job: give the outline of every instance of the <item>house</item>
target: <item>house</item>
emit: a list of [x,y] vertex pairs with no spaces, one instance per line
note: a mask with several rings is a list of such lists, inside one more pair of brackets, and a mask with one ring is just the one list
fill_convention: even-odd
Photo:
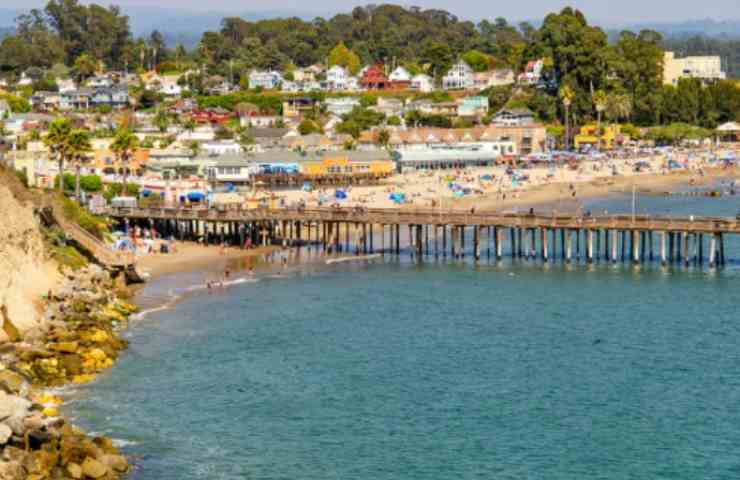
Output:
[[458,107],[458,116],[468,118],[480,119],[482,116],[487,115],[489,106],[489,99],[485,96],[468,96],[461,100]]
[[114,84],[113,78],[109,75],[100,75],[89,78],[86,85],[90,88],[111,88]]
[[160,93],[166,96],[181,96],[183,89],[183,87],[179,85],[180,75],[174,75],[172,76],[165,76],[159,77],[159,86],[155,85],[155,90]]
[[510,85],[515,83],[516,78],[512,69],[499,69],[485,72],[474,73],[474,88],[477,90],[481,90],[493,87]]
[[372,90],[383,90],[390,87],[390,83],[388,79],[385,75],[384,70],[382,65],[374,65],[367,68],[360,78],[360,85],[363,89]]
[[458,103],[454,102],[439,102],[437,103],[432,103],[428,105],[424,108],[422,108],[421,112],[430,115],[435,115],[449,117],[454,117],[458,116],[458,111],[459,107]]
[[276,71],[252,71],[249,75],[248,81],[250,89],[260,88],[269,90],[276,89],[283,81],[282,75]]
[[377,112],[382,113],[387,117],[394,116],[402,116],[404,111],[404,102],[401,100],[396,98],[378,97],[377,104],[371,109]]
[[22,72],[21,77],[18,81],[16,85],[20,87],[32,85],[34,81],[26,72]]
[[197,124],[222,124],[232,118],[233,114],[227,110],[217,107],[217,108],[197,110],[191,111],[191,117]]
[[408,89],[410,86],[412,77],[408,71],[403,67],[399,66],[387,77],[390,82],[390,88],[402,90]]
[[276,115],[265,114],[258,112],[251,112],[240,117],[240,126],[247,128],[267,128],[276,126],[282,119],[280,116]]
[[666,85],[677,85],[680,78],[696,78],[701,80],[705,83],[726,79],[726,74],[722,69],[721,56],[691,56],[677,59],[674,52],[665,52],[663,64],[663,83]]
[[76,90],[70,91],[60,94],[59,110],[80,110],[89,108],[94,91],[89,88],[81,88]]
[[72,79],[64,79],[58,78],[55,80],[58,87],[59,93],[64,93],[72,91],[77,88],[75,81]]
[[350,97],[338,97],[336,98],[327,98],[324,102],[324,104],[328,113],[338,116],[342,116],[350,113],[355,108],[360,106],[360,102],[358,98]]
[[306,113],[314,110],[317,106],[317,100],[309,97],[297,97],[293,98],[289,98],[283,101],[283,118],[296,118]]
[[473,71],[467,63],[463,61],[459,61],[451,67],[451,68],[445,75],[442,80],[444,90],[466,90],[474,88],[474,80]]
[[536,85],[540,83],[542,79],[542,75],[544,66],[544,61],[540,58],[539,60],[529,61],[525,67],[525,69],[523,73],[519,75],[518,80],[519,83],[525,85]]
[[530,125],[535,123],[535,117],[534,113],[527,109],[511,109],[505,108],[498,111],[492,118],[491,122],[493,125],[506,126],[511,126]]
[[224,140],[219,140],[205,141],[201,143],[200,148],[205,155],[212,156],[218,156],[230,154],[237,154],[241,153],[242,149],[239,143],[231,139]]
[[58,92],[44,91],[37,91],[31,96],[30,101],[35,111],[50,111],[59,109],[60,101],[60,95]]
[[125,87],[101,88],[95,89],[90,99],[90,105],[95,106],[109,106],[113,108],[122,108],[127,106],[129,101],[128,89]]
[[287,81],[287,80],[282,82],[281,87],[281,91],[287,93],[296,93],[300,91],[301,85],[298,83],[294,81]]
[[285,128],[252,128],[249,132],[254,139],[258,150],[263,151],[267,151],[275,149],[282,148],[282,143],[283,137],[290,131]]
[[333,65],[326,73],[326,89],[331,90],[347,90],[347,83],[350,76],[348,71],[344,67],[337,65]]
[[425,93],[432,92],[434,89],[434,82],[432,78],[428,75],[424,74],[420,74],[413,76],[410,82],[409,89],[415,91]]
[[301,83],[306,82],[311,82],[315,81],[315,72],[307,68],[305,69],[297,69],[293,71],[293,81]]

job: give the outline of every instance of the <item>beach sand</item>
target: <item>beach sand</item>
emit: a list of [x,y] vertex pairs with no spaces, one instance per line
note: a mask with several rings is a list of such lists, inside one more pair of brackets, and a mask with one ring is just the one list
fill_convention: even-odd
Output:
[[175,242],[176,248],[175,253],[161,254],[149,254],[137,258],[137,271],[146,276],[149,280],[166,275],[195,271],[214,272],[222,272],[230,268],[234,270],[255,263],[258,259],[279,249],[279,247],[261,247],[247,250],[231,247],[222,250],[219,246],[206,246],[192,242]]

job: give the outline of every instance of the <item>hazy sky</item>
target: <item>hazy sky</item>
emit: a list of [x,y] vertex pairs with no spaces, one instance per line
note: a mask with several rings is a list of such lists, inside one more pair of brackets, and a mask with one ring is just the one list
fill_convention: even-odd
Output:
[[[709,18],[720,20],[740,20],[740,0],[574,0],[570,1],[556,0],[526,0],[522,1],[500,0],[419,0],[415,1],[391,2],[407,5],[414,5],[426,8],[442,8],[460,17],[474,19],[502,16],[514,20],[542,18],[545,13],[558,10],[564,6],[571,5],[584,11],[589,19],[608,22],[661,21],[691,20]],[[115,0],[111,2],[123,6],[145,6],[199,10],[239,11],[237,12],[275,10],[302,14],[315,12],[323,14],[349,11],[353,6],[371,3],[379,4],[383,1],[329,0],[314,0],[310,2],[298,2],[294,0],[213,0]],[[45,4],[44,0],[0,0],[0,7],[28,8]],[[97,3],[108,4],[111,0],[101,0]]]

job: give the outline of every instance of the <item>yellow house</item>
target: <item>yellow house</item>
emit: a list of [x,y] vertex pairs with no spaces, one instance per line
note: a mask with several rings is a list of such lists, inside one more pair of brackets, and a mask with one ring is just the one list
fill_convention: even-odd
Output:
[[[612,149],[619,145],[629,142],[629,136],[621,133],[621,126],[616,123],[611,125],[606,125],[601,128],[603,133],[600,137],[601,142],[600,147],[603,149]],[[575,147],[578,149],[585,146],[599,147],[599,141],[598,127],[594,123],[581,127],[580,132],[574,139]]]

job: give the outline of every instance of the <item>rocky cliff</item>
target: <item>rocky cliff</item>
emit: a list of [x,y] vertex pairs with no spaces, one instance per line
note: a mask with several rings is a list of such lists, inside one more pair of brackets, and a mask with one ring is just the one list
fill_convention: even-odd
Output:
[[33,212],[33,205],[14,192],[13,179],[9,179],[7,175],[1,175],[0,180],[0,328],[0,343],[11,340],[40,326],[43,321],[41,299],[59,280],[56,266],[47,258],[38,222]]

